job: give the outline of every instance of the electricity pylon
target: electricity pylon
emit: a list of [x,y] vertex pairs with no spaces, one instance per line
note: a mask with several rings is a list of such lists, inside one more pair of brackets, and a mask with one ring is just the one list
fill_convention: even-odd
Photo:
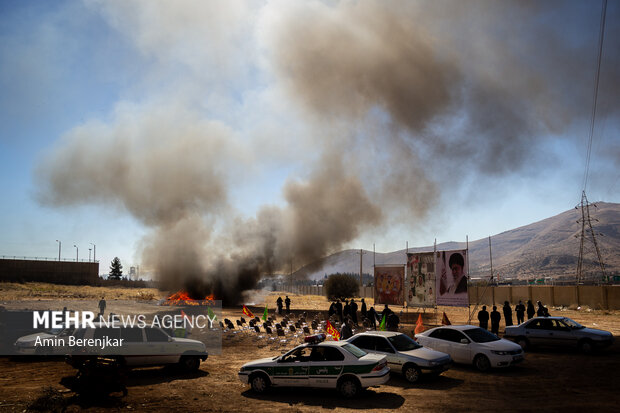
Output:
[[593,229],[592,220],[590,216],[589,207],[591,205],[597,206],[588,202],[585,190],[582,193],[581,204],[575,207],[576,209],[581,208],[581,218],[576,222],[581,223],[580,247],[577,268],[577,285],[583,280],[583,269],[584,245],[586,242],[591,242],[594,246],[599,264],[602,272],[602,280],[606,280],[605,271],[605,267],[596,238],[596,234]]

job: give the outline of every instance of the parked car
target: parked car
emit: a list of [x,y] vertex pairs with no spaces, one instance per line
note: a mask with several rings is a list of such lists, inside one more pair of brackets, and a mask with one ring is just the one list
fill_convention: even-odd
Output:
[[325,334],[320,334],[306,337],[305,343],[280,356],[255,360],[247,363],[242,366],[238,374],[240,380],[246,384],[250,384],[254,392],[261,393],[267,390],[269,386],[282,386],[336,388],[344,396],[348,398],[356,396],[363,389],[380,385],[389,380],[389,369],[385,356],[367,353],[347,341],[325,341]]
[[198,370],[201,361],[205,361],[208,357],[205,344],[201,341],[185,338],[171,337],[163,329],[156,327],[134,328],[128,327],[113,328],[103,327],[96,323],[94,328],[84,328],[76,329],[74,335],[75,340],[123,340],[121,347],[101,348],[95,343],[74,348],[72,353],[67,360],[70,364],[76,367],[91,355],[102,355],[115,357],[128,367],[141,367],[161,365],[177,365],[188,371]]
[[503,339],[482,328],[470,325],[453,325],[433,328],[415,336],[419,343],[435,350],[449,354],[454,362],[474,365],[479,371],[486,371],[493,367],[507,367],[523,361],[524,357],[523,351],[520,346],[511,341]]
[[[14,344],[15,351],[19,354],[24,355],[33,355],[37,354],[42,355],[62,355],[68,352],[68,347],[62,344],[65,338],[73,334],[75,328],[57,328],[31,334],[18,338]],[[60,345],[48,346],[42,346],[41,343],[45,343],[50,342],[61,344]],[[62,340],[56,340],[60,338]]]
[[414,383],[419,381],[423,372],[437,375],[448,369],[453,361],[448,354],[430,349],[424,347],[405,334],[397,332],[385,331],[368,331],[356,335],[348,339],[349,342],[370,353],[386,356],[388,364],[392,372],[396,372],[402,374],[409,382]]
[[583,353],[590,353],[595,349],[605,348],[613,343],[613,335],[607,331],[585,327],[570,318],[564,317],[535,317],[517,326],[506,327],[505,338],[509,338],[517,343],[525,350],[533,346],[569,346],[578,347]]

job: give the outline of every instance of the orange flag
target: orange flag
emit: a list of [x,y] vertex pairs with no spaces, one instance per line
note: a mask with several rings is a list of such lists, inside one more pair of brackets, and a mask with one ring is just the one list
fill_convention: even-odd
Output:
[[328,321],[327,320],[326,327],[326,332],[331,335],[335,341],[338,341],[340,338],[340,334],[336,328],[334,328],[332,324]]
[[244,305],[243,306],[242,313],[247,316],[253,318],[254,318],[254,316],[252,312]]
[[416,334],[418,334],[424,331],[424,329],[422,317],[421,313],[420,313],[418,318],[414,332]]
[[451,325],[451,323],[448,318],[445,312],[443,312],[442,323],[442,325]]

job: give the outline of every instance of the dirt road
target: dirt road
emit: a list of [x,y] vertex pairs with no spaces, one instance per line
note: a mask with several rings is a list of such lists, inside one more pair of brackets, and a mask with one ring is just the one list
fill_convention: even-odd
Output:
[[[239,381],[237,373],[241,365],[253,359],[278,355],[282,351],[261,345],[255,333],[228,334],[224,340],[222,354],[210,356],[197,373],[188,374],[175,373],[163,368],[132,370],[127,377],[128,394],[112,393],[111,397],[96,399],[80,397],[61,384],[75,375],[76,371],[61,359],[18,359],[0,358],[0,411],[19,412],[38,409],[45,411],[172,411],[271,412],[280,410],[310,412],[326,409],[337,412],[367,410],[375,411],[436,412],[474,411],[481,412],[520,412],[539,411],[550,412],[617,411],[620,391],[620,313],[599,311],[554,309],[552,315],[566,315],[588,326],[609,330],[616,335],[615,345],[594,355],[584,355],[575,350],[540,350],[527,353],[525,361],[515,367],[483,374],[468,366],[456,365],[438,377],[424,380],[413,386],[394,373],[388,383],[378,388],[368,390],[354,400],[343,399],[335,390],[329,391],[305,388],[297,389],[273,389],[265,395],[257,395]],[[466,323],[469,314],[467,309],[448,308],[424,315],[427,328],[446,311],[452,323]],[[306,308],[311,311],[327,308],[325,298],[292,297],[294,309]],[[275,296],[268,296],[251,308],[257,312],[268,302],[272,312]],[[233,319],[242,316],[239,308],[224,309],[224,315]],[[411,332],[413,324],[404,325],[404,332]]]
[[337,392],[312,389],[273,389],[266,395],[256,395],[238,380],[237,372],[242,364],[250,360],[281,353],[268,347],[258,348],[255,337],[249,335],[225,341],[222,355],[210,357],[195,374],[174,373],[162,368],[133,370],[127,379],[128,395],[124,397],[117,393],[103,400],[81,399],[60,384],[63,377],[72,377],[76,371],[61,360],[32,360],[0,359],[0,370],[2,374],[0,390],[0,410],[21,412],[28,408],[40,407],[70,411],[107,411],[111,410],[164,411],[239,411],[243,412],[312,411],[327,409],[338,411],[362,410],[420,412],[481,411],[485,412],[526,411],[616,411],[620,385],[617,379],[620,368],[620,344],[617,340],[613,347],[594,355],[583,355],[575,351],[540,351],[528,353],[525,362],[512,368],[484,374],[477,372],[470,366],[457,365],[436,378],[429,378],[416,385],[411,385],[395,374],[387,384],[375,389],[369,389],[359,398],[352,400],[342,399]]

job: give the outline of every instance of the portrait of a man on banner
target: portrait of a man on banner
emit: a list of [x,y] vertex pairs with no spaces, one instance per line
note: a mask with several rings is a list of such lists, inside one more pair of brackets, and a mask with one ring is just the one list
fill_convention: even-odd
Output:
[[437,295],[437,304],[451,306],[468,306],[468,298],[467,283],[468,277],[467,254],[467,250],[457,250],[453,251],[441,251],[436,253],[437,277],[436,283]]

